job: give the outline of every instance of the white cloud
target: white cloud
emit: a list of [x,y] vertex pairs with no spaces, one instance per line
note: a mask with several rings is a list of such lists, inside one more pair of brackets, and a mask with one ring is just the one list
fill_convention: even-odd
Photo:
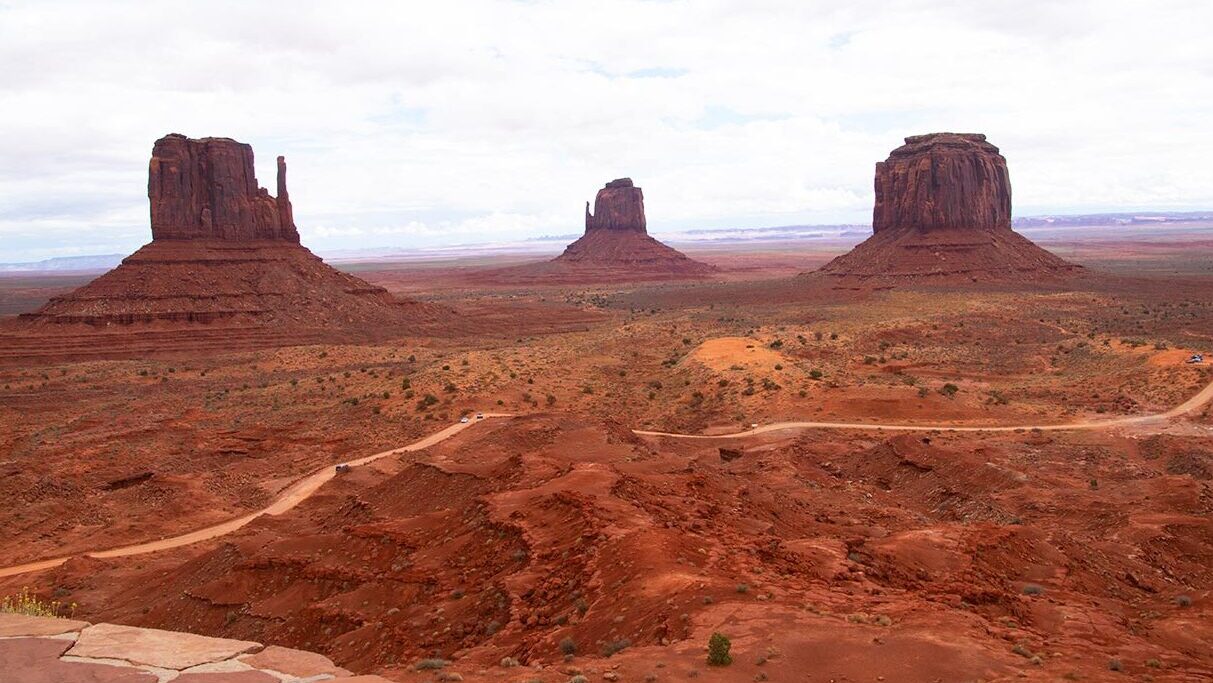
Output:
[[49,0],[0,5],[0,239],[0,262],[92,250],[125,251],[147,239],[146,164],[153,140],[168,132],[234,137],[254,144],[263,185],[272,183],[274,156],[287,155],[296,216],[306,243],[317,249],[465,242],[578,232],[584,203],[608,179],[628,175],[645,188],[651,231],[807,222],[861,222],[870,218],[872,167],[907,135],[938,130],[985,131],[1009,158],[1018,211],[1213,207],[1208,157],[1213,147],[1213,48],[1205,34],[1213,16],[1208,0],[1033,1],[677,2],[214,3],[98,3]]

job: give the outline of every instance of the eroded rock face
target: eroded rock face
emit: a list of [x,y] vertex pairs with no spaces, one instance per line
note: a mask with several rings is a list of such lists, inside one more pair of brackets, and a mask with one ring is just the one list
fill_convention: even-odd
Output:
[[254,171],[254,158],[251,146],[228,138],[191,139],[179,134],[170,134],[156,141],[149,166],[148,189],[153,240],[219,239],[231,241],[282,240],[298,243],[299,239],[286,186],[286,165],[283,157],[278,157],[277,198],[270,196],[267,190],[258,186]]
[[894,150],[885,161],[876,164],[873,235],[851,251],[830,261],[813,275],[830,277],[838,288],[891,287],[914,282],[940,284],[989,281],[1036,282],[1070,276],[1081,271],[1011,230],[1011,188],[1006,160],[983,134],[936,133],[905,138],[906,144]]
[[627,231],[647,234],[642,188],[635,187],[630,177],[611,181],[598,191],[594,203],[594,210],[591,214],[588,201],[586,207],[586,231],[599,230]]
[[906,144],[893,151],[885,162],[876,163],[873,227],[875,233],[891,230],[913,230],[923,232],[952,229],[1011,230],[1011,189],[1006,160],[983,134],[934,133],[905,138]]

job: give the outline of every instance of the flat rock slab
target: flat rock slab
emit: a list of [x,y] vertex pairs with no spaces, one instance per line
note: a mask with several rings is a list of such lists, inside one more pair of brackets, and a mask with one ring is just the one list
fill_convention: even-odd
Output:
[[58,659],[71,644],[68,640],[44,638],[11,638],[0,640],[0,680],[24,683],[157,683],[157,677],[132,668],[88,663],[64,662]]
[[376,675],[361,675],[347,678],[342,678],[338,679],[340,683],[394,683],[389,680]]
[[241,654],[260,650],[262,646],[253,642],[215,638],[191,634],[108,624],[99,624],[84,629],[68,654],[73,656],[114,659],[174,670],[180,670],[199,665],[233,658]]
[[281,673],[301,678],[307,678],[327,674],[335,677],[352,675],[349,671],[335,665],[329,658],[317,653],[270,645],[260,652],[254,654],[241,656],[240,661],[258,669],[272,670]]
[[184,674],[174,679],[172,683],[281,683],[281,679],[260,671],[243,671],[241,672],[207,673],[198,673]]
[[6,613],[0,613],[0,637],[36,636],[50,636],[79,631],[89,626],[88,622],[48,617],[40,617]]

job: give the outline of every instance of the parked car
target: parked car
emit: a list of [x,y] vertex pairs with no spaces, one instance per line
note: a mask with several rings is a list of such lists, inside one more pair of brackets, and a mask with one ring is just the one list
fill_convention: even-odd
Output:
[[481,411],[476,414],[476,420],[480,420],[484,419],[484,415]]
[[1190,364],[1196,364],[1203,363],[1204,357],[1203,359],[1203,354],[1193,354],[1186,362]]
[[351,471],[351,465],[343,463],[336,465],[335,469],[336,473],[340,474],[347,473]]
[[460,423],[468,423],[470,419],[466,416],[464,416],[460,418]]

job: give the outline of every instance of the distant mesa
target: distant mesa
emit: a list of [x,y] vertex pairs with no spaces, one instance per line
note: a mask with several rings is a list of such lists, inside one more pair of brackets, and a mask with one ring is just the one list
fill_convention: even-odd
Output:
[[[17,334],[49,336],[53,341],[25,344],[24,352],[84,356],[151,352],[179,346],[194,347],[209,345],[224,349],[299,343],[320,339],[377,337],[408,324],[433,320],[447,309],[394,298],[384,289],[332,268],[301,245],[286,184],[285,158],[277,159],[277,197],[257,185],[252,147],[228,138],[193,139],[173,133],[155,142],[150,162],[148,186],[152,241],[124,259],[119,266],[69,294],[52,299],[38,311],[19,316]],[[14,336],[5,339],[10,351],[21,345]]]
[[596,230],[628,231],[647,234],[643,193],[641,188],[636,187],[630,177],[611,181],[597,193],[594,203],[594,213],[590,213],[590,203],[586,202],[585,229],[587,233]]
[[191,139],[179,134],[170,134],[155,142],[149,166],[148,190],[153,241],[191,239],[235,241],[278,240],[300,243],[286,186],[286,166],[284,156],[277,157],[277,197],[270,196],[267,190],[258,186],[254,173],[254,158],[251,146],[228,138]]
[[628,177],[608,182],[596,195],[591,213],[588,201],[586,206],[584,235],[569,245],[562,254],[550,261],[487,271],[472,277],[477,281],[488,283],[565,283],[618,282],[652,280],[694,279],[709,277],[718,271],[715,267],[692,259],[648,235],[645,215],[643,191]]
[[1006,160],[983,134],[944,133],[906,137],[906,144],[894,150],[884,162],[876,163],[873,235],[850,252],[834,259],[810,276],[829,277],[839,286],[861,285],[894,286],[899,283],[917,282],[941,284],[980,281],[1034,281],[1060,278],[1082,270],[1039,247],[1011,229],[1011,189]]

